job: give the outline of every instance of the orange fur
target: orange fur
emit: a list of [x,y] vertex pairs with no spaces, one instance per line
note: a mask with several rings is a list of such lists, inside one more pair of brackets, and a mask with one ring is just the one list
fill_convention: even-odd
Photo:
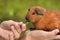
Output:
[[[47,10],[39,6],[35,6],[35,7],[30,8],[26,16],[27,19],[34,25],[35,29],[50,30],[59,29],[60,29],[60,12],[51,10]],[[35,12],[33,11],[37,9],[40,9],[42,11],[43,15],[36,15],[38,14],[32,15],[32,13]]]

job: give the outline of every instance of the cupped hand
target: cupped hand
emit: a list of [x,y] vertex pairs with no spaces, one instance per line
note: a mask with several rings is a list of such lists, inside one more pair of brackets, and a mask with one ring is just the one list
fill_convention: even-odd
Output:
[[[15,40],[15,38],[19,38],[21,33],[21,32],[26,30],[26,24],[25,24],[22,22],[16,22],[12,20],[7,20],[9,21],[4,21],[0,24],[1,28],[7,31],[8,31],[12,32]],[[4,32],[3,30],[2,32]],[[10,32],[6,32],[8,33]]]
[[40,30],[36,30],[30,31],[31,30],[26,31],[25,35],[22,39],[21,37],[21,40],[52,40],[56,38],[57,37],[57,33],[60,31],[57,29],[55,29],[55,30],[47,32],[47,31]]

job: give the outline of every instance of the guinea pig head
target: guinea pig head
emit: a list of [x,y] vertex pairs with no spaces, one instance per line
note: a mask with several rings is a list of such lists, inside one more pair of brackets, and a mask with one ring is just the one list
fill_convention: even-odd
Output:
[[33,23],[38,22],[42,17],[46,11],[45,9],[39,6],[34,6],[36,7],[33,7],[29,9],[28,10],[26,17],[26,21],[27,20]]

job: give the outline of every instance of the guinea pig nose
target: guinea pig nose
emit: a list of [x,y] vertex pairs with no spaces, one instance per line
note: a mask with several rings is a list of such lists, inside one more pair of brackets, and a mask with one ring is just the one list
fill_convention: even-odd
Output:
[[30,22],[27,17],[25,18],[27,22]]
[[25,19],[28,20],[27,16]]

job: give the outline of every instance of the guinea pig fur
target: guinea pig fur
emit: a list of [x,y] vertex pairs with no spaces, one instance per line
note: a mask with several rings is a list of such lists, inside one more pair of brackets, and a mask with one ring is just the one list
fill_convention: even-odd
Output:
[[38,6],[33,6],[35,7],[31,7],[30,10],[29,8],[26,16],[26,19],[30,21],[34,26],[35,29],[40,30],[48,30],[48,31],[56,29],[60,29],[60,12],[58,11],[50,10],[46,10],[45,8]]

